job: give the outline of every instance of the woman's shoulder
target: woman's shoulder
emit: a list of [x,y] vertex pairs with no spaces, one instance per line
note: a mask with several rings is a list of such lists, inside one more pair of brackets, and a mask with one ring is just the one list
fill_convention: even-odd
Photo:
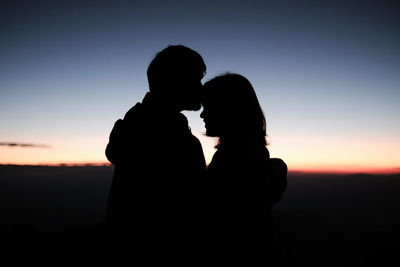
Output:
[[270,156],[269,151],[265,146],[244,146],[240,148],[239,148],[237,152],[243,162],[243,163],[254,164],[262,164],[269,160]]
[[269,150],[265,147],[244,146],[240,145],[236,146],[227,146],[227,145],[217,149],[213,156],[212,160],[210,163],[209,167],[214,168],[214,167],[220,169],[220,168],[227,169],[231,170],[233,172],[240,173],[244,170],[248,169],[255,168],[259,169],[266,164],[269,159]]
[[285,162],[282,159],[278,158],[271,158],[268,160],[268,164],[272,169],[283,172],[287,172],[287,166]]

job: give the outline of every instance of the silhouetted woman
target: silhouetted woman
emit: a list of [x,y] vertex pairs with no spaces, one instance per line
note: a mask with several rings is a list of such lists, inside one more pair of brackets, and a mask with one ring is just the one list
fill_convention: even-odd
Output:
[[218,137],[217,149],[207,170],[207,179],[210,190],[210,244],[213,260],[217,263],[225,265],[258,266],[274,262],[271,237],[272,225],[271,206],[279,201],[286,187],[287,166],[281,159],[270,159],[269,151],[266,147],[266,124],[263,112],[251,83],[243,76],[236,74],[225,74],[208,81],[204,86],[203,105],[204,109],[201,115],[205,123],[206,132],[208,136]]

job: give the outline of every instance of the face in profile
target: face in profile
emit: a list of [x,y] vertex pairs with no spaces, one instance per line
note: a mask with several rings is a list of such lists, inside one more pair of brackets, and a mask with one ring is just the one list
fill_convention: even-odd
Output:
[[150,90],[152,92],[156,95],[179,111],[186,110],[198,110],[201,108],[200,97],[200,91],[202,88],[201,78],[202,79],[206,70],[206,66],[200,54],[191,49],[181,45],[174,46],[170,46],[159,52],[149,65],[147,72]]
[[236,138],[240,136],[258,136],[260,139],[265,140],[265,119],[254,90],[251,84],[245,77],[238,74],[227,74],[218,76],[205,83],[202,93],[202,103],[204,110],[200,115],[204,121],[207,135],[226,139],[231,138]]
[[[210,98],[206,99],[203,98],[202,102],[203,110],[199,116],[203,119],[206,130],[206,136],[218,137],[222,136],[224,132],[228,127],[227,122],[228,124],[227,115],[225,114],[224,103],[219,102],[215,99]],[[208,90],[207,85],[206,85],[204,90]]]
[[203,77],[203,73],[197,73],[195,70],[191,73],[187,73],[181,78],[177,84],[177,94],[176,98],[178,99],[178,103],[182,110],[191,110],[196,111],[200,109],[201,107],[200,94],[203,87],[201,80]]
[[220,135],[218,130],[219,122],[218,124],[219,119],[217,117],[218,111],[217,111],[211,106],[207,104],[203,103],[203,110],[200,115],[204,122],[204,125],[206,129],[206,135],[216,137]]

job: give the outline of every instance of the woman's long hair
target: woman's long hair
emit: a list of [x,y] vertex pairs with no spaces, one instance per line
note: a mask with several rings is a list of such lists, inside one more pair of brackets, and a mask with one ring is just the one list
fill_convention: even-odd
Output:
[[203,102],[217,110],[221,113],[226,115],[224,119],[224,124],[228,128],[222,130],[219,136],[219,140],[216,148],[222,147],[226,141],[235,140],[239,138],[251,138],[251,141],[267,146],[266,137],[266,122],[264,114],[260,105],[254,89],[250,82],[244,76],[237,74],[228,73],[214,78],[204,84],[204,89]]

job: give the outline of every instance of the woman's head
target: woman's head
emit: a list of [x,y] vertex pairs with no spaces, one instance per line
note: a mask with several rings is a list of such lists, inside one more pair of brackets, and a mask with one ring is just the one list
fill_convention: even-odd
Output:
[[200,116],[204,119],[207,135],[212,136],[219,137],[221,145],[225,141],[230,139],[247,138],[252,137],[258,142],[262,142],[265,146],[266,126],[265,118],[259,103],[255,92],[250,82],[243,76],[229,73],[224,75],[218,76],[205,83],[203,90],[202,104],[204,108]]

